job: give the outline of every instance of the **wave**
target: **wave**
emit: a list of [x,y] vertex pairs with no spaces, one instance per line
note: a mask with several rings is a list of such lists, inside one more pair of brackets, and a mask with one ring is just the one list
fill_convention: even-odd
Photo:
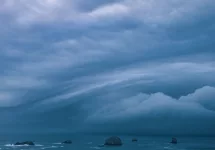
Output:
[[31,146],[26,144],[24,145],[17,145],[11,144],[7,144],[3,146],[10,147],[18,147]]
[[92,149],[100,149],[102,148],[95,146],[97,147],[89,147]]
[[[23,147],[32,146],[27,144],[22,145],[18,145],[10,144],[6,144],[3,146],[8,147]],[[35,144],[35,146],[40,147],[45,145],[38,144]]]
[[171,147],[164,147],[164,149],[174,149]]
[[56,146],[52,146],[48,147],[44,147],[40,149],[44,149],[55,148],[59,148]]
[[38,144],[35,144],[35,146],[40,147],[45,145]]

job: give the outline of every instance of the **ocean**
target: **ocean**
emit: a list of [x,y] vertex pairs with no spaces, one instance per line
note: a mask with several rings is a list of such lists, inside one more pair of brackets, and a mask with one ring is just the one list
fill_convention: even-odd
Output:
[[[105,139],[110,136],[103,135],[105,136],[97,135],[94,136],[90,135],[57,135],[53,134],[45,135],[23,135],[0,135],[0,150],[47,150],[51,149],[58,150],[86,150],[101,149],[106,150],[104,149],[113,150],[215,150],[215,137],[177,137],[178,141],[178,144],[170,144],[171,138],[173,137],[169,136],[119,136],[124,144],[118,147],[100,147],[98,146],[104,144]],[[14,146],[13,144],[17,142],[28,141],[26,140],[30,140],[35,142],[35,146]],[[72,144],[65,145],[60,143],[66,140],[72,140]],[[138,139],[138,142],[133,142],[130,140],[134,137]]]

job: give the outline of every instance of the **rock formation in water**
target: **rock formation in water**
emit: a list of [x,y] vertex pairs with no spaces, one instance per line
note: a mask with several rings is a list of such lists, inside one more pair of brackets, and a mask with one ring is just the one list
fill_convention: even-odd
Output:
[[137,142],[139,140],[137,138],[133,138],[132,141],[133,142]]
[[31,145],[31,146],[35,145],[34,142],[30,141],[26,141],[22,142],[18,142],[13,145]]
[[61,143],[63,144],[72,144],[72,141],[71,140],[67,140],[63,142]]
[[176,138],[172,138],[171,144],[172,143],[173,144],[177,144],[177,139]]
[[105,140],[105,144],[103,145],[112,146],[121,146],[122,144],[122,142],[120,138],[115,136],[111,136],[113,137],[109,137],[109,138]]

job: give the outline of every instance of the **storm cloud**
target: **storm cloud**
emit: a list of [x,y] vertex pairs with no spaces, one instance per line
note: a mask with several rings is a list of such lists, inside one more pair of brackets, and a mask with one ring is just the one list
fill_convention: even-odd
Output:
[[211,0],[195,0],[191,1],[179,0],[167,0],[163,1],[149,0],[108,0],[104,2],[97,0],[45,0],[1,0],[0,5],[0,55],[0,84],[0,127],[2,131],[9,132],[16,126],[16,131],[29,132],[35,131],[70,132],[103,133],[139,134],[215,134],[215,79],[215,64],[214,37],[215,29],[214,12],[215,2]]

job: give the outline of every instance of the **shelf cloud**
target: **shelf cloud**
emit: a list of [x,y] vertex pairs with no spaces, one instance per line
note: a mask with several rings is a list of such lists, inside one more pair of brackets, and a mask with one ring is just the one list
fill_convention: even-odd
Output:
[[[215,119],[215,84],[214,35],[215,29],[214,12],[215,0],[195,0],[191,1],[175,0],[158,1],[152,0],[109,0],[105,1],[93,0],[3,0],[0,3],[0,29],[0,69],[0,119],[0,130],[6,132],[13,132],[18,131],[27,132],[38,131],[45,132],[49,130],[53,132],[63,131],[67,132],[106,133],[135,134],[199,134],[214,135]],[[16,131],[12,130],[16,125]]]

